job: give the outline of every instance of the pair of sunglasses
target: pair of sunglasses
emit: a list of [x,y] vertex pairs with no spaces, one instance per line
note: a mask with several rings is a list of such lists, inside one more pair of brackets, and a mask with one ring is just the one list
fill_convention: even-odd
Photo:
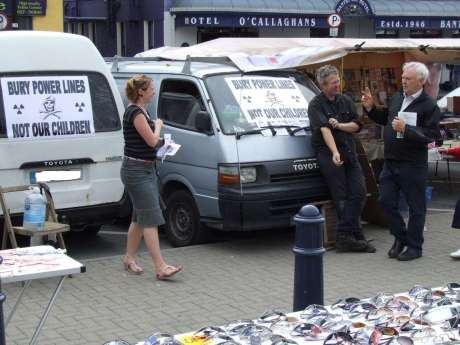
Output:
[[350,333],[346,332],[333,332],[327,336],[323,343],[323,345],[352,345],[357,344],[356,340],[352,337]]

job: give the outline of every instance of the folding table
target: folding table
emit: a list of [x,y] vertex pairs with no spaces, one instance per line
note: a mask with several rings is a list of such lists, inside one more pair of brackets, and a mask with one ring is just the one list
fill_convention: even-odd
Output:
[[[20,303],[25,291],[30,285],[33,280],[58,277],[59,279],[56,287],[50,299],[35,331],[29,344],[36,344],[38,337],[45,322],[67,276],[79,273],[84,273],[86,269],[84,265],[66,255],[63,250],[46,245],[42,246],[19,248],[0,251],[0,255],[3,259],[0,265],[0,283],[3,284],[19,282],[23,282],[24,284],[20,293],[4,323],[3,322],[3,308],[1,308],[0,327],[0,345],[5,345],[5,329],[12,318],[17,308]],[[0,304],[2,299],[1,288],[0,284]]]

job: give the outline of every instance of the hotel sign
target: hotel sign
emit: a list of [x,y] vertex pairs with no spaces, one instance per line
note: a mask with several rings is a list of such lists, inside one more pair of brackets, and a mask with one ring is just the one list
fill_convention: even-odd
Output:
[[376,29],[423,29],[452,30],[456,30],[460,29],[460,18],[437,18],[415,17],[375,17],[374,21]]
[[176,26],[225,27],[247,27],[260,28],[264,27],[273,28],[314,28],[327,28],[328,26],[326,16],[322,17],[319,16],[297,15],[223,15],[219,14],[215,15],[211,14],[176,14]]

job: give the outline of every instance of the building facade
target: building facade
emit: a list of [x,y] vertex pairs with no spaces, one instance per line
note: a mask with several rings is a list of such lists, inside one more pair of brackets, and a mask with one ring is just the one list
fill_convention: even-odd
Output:
[[29,30],[52,31],[63,31],[64,27],[63,10],[63,2],[56,0],[0,0],[0,31],[5,30]]
[[360,37],[364,38],[377,37],[424,37],[437,38],[460,37],[460,1],[456,0],[306,0],[289,1],[285,0],[228,0],[224,1],[206,0],[64,0],[65,31],[82,34],[91,38],[104,56],[118,55],[131,56],[138,52],[165,45],[173,46],[190,45],[221,37]]

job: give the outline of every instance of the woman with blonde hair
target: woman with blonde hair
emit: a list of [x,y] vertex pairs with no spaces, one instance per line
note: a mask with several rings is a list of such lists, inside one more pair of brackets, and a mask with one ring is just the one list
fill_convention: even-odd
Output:
[[154,84],[152,80],[144,75],[136,75],[127,81],[125,89],[126,96],[130,102],[123,116],[124,154],[121,170],[121,179],[130,198],[133,206],[132,220],[128,232],[126,255],[123,259],[125,269],[136,274],[143,273],[143,268],[137,265],[134,256],[143,237],[154,264],[157,279],[161,280],[168,278],[181,271],[182,267],[168,265],[164,260],[161,254],[158,233],[158,226],[165,223],[159,202],[159,195],[155,165],[156,154],[157,148],[161,146],[163,141],[160,137],[160,133],[163,123],[161,119],[152,120],[146,109],[147,105],[151,102],[155,93]]

